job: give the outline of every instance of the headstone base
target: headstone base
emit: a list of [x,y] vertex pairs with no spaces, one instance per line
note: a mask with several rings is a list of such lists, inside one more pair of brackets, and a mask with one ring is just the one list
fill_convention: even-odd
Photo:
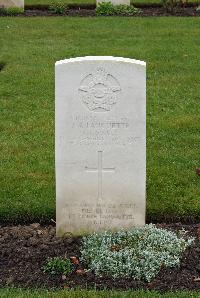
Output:
[[114,5],[130,5],[130,0],[97,0],[96,4],[98,5],[99,4],[102,2],[110,2]]

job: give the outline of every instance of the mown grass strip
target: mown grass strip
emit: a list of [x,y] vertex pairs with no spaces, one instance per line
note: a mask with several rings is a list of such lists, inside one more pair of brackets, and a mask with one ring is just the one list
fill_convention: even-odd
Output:
[[154,291],[128,291],[124,292],[116,291],[106,291],[76,290],[62,290],[58,291],[38,290],[29,290],[17,289],[13,288],[11,289],[0,289],[1,298],[15,298],[13,297],[22,298],[44,298],[48,297],[55,298],[59,297],[60,298],[108,298],[106,297],[115,298],[199,298],[199,293],[186,291],[180,292],[170,292],[162,294],[158,292]]

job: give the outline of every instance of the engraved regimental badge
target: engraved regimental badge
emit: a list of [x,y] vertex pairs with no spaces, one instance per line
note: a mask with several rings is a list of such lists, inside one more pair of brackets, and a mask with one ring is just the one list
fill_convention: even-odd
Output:
[[107,72],[104,68],[100,67],[95,72],[88,75],[82,80],[79,89],[80,94],[82,102],[85,104],[90,111],[99,112],[103,112],[110,111],[115,104],[117,103],[118,99],[118,94],[121,89],[120,85],[116,78],[112,75]]

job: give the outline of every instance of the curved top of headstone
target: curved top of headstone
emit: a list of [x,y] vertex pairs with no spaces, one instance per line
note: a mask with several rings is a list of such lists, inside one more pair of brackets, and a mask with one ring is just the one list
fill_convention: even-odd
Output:
[[62,64],[75,62],[90,61],[111,61],[122,62],[131,63],[143,66],[146,66],[146,62],[138,60],[127,58],[120,57],[108,56],[84,56],[86,57],[81,57],[71,58],[63,60],[58,61],[54,64],[57,65],[58,65]]
[[0,7],[6,7],[4,8],[15,7],[24,8],[24,0],[0,0]]

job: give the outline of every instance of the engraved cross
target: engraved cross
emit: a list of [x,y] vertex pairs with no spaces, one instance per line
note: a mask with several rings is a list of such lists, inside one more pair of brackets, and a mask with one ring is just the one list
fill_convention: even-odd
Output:
[[98,201],[101,200],[102,200],[102,175],[105,171],[106,173],[113,172],[115,171],[115,168],[104,168],[103,165],[103,153],[102,151],[98,151],[98,167],[96,168],[90,168],[86,166],[85,168],[86,172],[93,172],[98,173]]

